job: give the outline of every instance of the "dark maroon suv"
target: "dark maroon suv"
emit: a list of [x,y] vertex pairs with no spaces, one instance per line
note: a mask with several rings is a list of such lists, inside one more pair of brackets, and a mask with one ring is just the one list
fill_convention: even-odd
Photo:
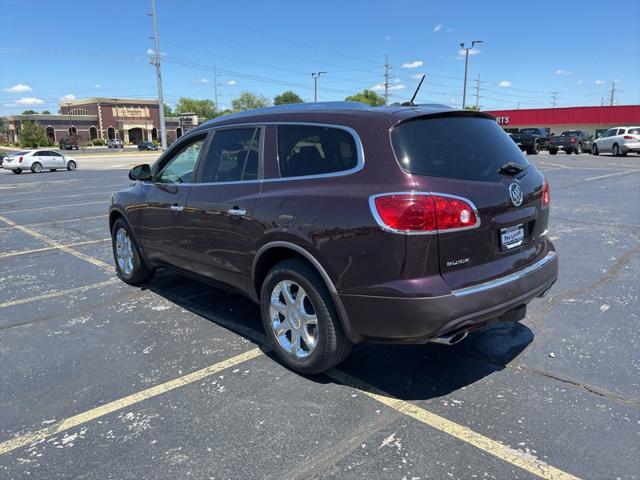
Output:
[[356,103],[311,104],[270,108],[222,117],[196,128],[178,140],[152,166],[140,165],[128,174],[135,184],[113,196],[109,219],[118,274],[128,284],[147,282],[157,267],[167,267],[237,291],[260,303],[265,331],[281,361],[304,374],[320,372],[344,360],[353,344],[365,341],[404,343],[457,343],[473,330],[498,322],[511,322],[523,319],[528,301],[545,294],[557,279],[557,256],[547,233],[550,197],[547,181],[489,115],[434,106],[374,108]]

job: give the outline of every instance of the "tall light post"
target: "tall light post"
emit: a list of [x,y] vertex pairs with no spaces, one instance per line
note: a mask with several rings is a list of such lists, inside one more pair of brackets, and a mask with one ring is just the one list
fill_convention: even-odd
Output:
[[317,102],[317,86],[318,80],[321,74],[325,74],[328,72],[320,71],[318,72],[314,72],[311,74],[314,79],[314,102]]
[[472,50],[476,44],[484,43],[480,40],[473,40],[470,47],[465,47],[465,43],[460,43],[460,48],[465,51],[465,62],[464,77],[463,98],[462,105],[462,109],[464,109],[466,105],[467,78],[469,50]]
[[156,1],[152,0],[152,11],[154,35],[153,34],[154,46],[154,56],[149,62],[154,65],[156,69],[157,82],[158,100],[160,125],[161,141],[161,146],[164,151],[167,147],[167,140],[164,110],[163,92],[160,62],[160,55],[158,33],[156,9]]

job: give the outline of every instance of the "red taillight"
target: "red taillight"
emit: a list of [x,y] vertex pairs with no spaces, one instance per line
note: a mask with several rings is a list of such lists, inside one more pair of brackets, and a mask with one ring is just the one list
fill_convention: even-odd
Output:
[[19,163],[22,163],[24,157],[20,156],[19,159]]
[[385,227],[396,231],[409,232],[431,232],[475,227],[479,221],[474,210],[470,203],[460,198],[441,195],[432,195],[424,193],[399,193],[374,197],[374,206],[379,222]]
[[623,138],[626,140],[634,140],[637,139],[633,136],[628,135],[624,135]]
[[574,137],[570,137],[570,143],[574,143],[576,142],[576,138]]
[[550,201],[550,189],[548,181],[545,179],[543,187],[542,200],[542,206],[545,207],[549,205]]

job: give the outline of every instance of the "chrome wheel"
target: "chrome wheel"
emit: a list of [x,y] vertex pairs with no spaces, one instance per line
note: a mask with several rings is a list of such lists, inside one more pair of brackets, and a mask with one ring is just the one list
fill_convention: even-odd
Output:
[[284,280],[275,285],[270,297],[270,325],[280,346],[292,355],[299,359],[308,357],[312,353],[318,342],[318,321],[311,299],[303,288],[295,282],[290,280]]
[[128,233],[124,228],[118,228],[116,235],[116,257],[119,270],[127,277],[132,274],[134,267],[133,245]]

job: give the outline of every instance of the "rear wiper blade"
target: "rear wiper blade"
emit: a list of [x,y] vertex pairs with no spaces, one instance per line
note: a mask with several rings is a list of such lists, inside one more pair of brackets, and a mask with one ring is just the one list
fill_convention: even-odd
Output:
[[500,167],[497,171],[499,174],[504,175],[514,176],[520,173],[526,169],[526,168],[517,163],[513,162],[508,162]]

